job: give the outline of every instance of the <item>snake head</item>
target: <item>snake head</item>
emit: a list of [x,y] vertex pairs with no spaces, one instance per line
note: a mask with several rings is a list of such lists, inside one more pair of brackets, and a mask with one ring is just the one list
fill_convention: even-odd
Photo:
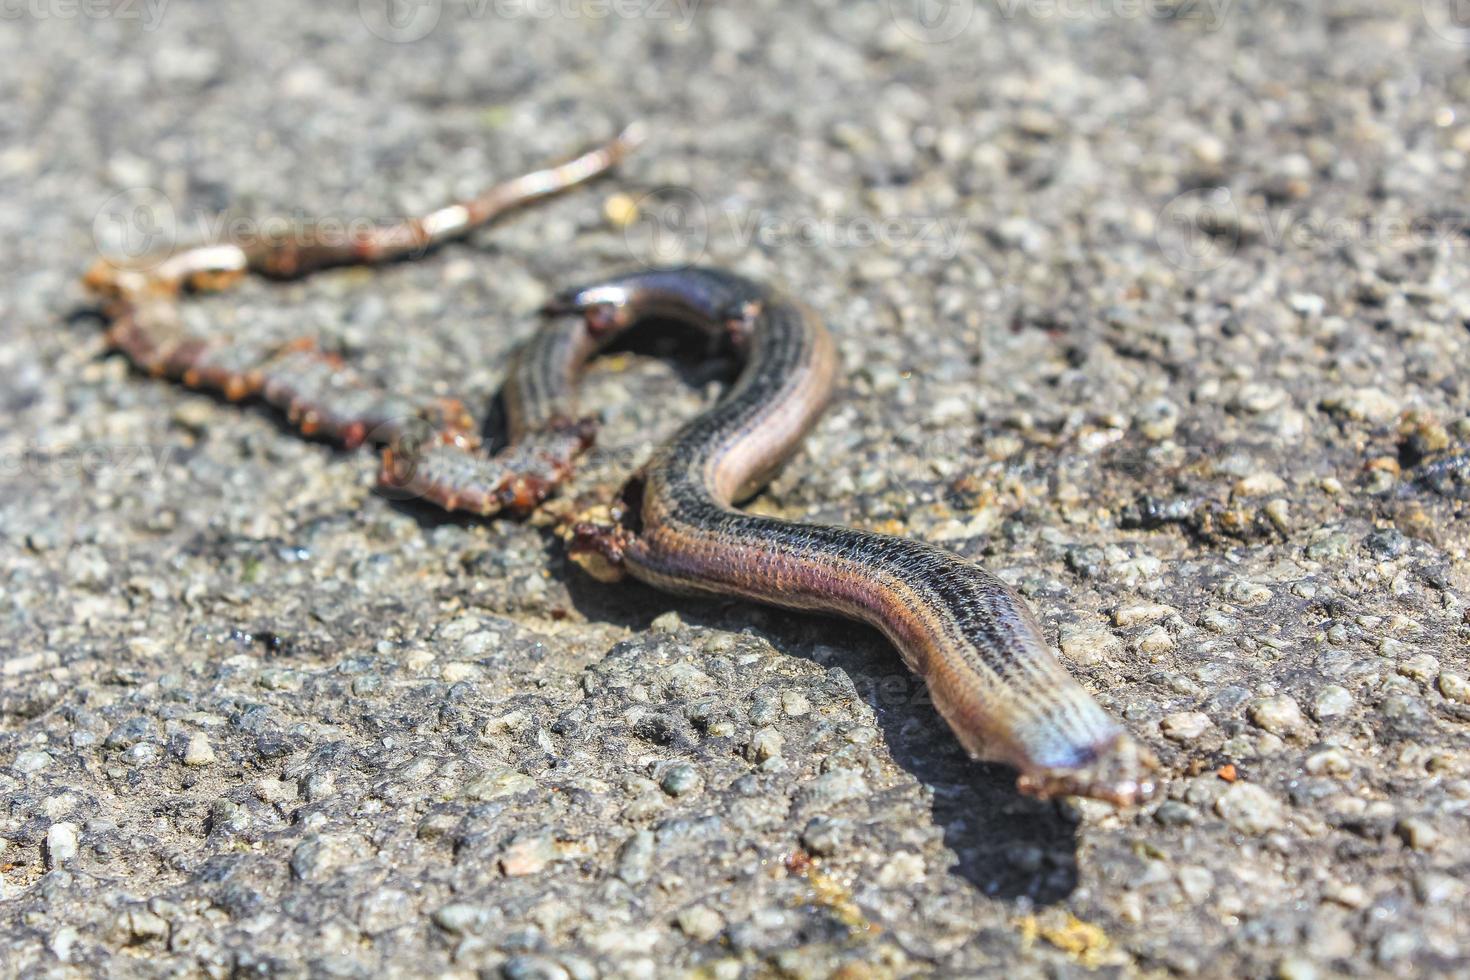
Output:
[[1157,760],[1149,750],[1141,746],[1125,733],[1120,733],[1109,741],[1093,747],[1078,764],[1024,771],[1017,781],[1018,789],[1024,794],[1044,799],[1062,796],[1079,796],[1102,800],[1118,806],[1131,806],[1147,800],[1157,789],[1156,773],[1159,767]]

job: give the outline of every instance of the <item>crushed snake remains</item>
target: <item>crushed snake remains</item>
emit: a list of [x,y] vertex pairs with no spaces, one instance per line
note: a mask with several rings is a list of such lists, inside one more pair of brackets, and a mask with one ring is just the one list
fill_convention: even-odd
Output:
[[1061,667],[1026,601],[980,566],[940,547],[895,536],[753,515],[737,508],[767,484],[822,415],[839,375],[838,351],[822,320],[803,303],[735,274],[711,268],[648,269],[561,292],[545,309],[546,325],[519,350],[502,390],[510,444],[493,455],[483,447],[475,421],[462,402],[450,399],[410,400],[382,391],[308,339],[279,344],[189,333],[179,306],[184,293],[224,289],[250,273],[285,280],[337,265],[371,265],[422,254],[515,208],[585,182],[609,170],[637,145],[632,130],[572,160],[502,182],[477,198],[343,241],[306,230],[279,241],[203,244],[133,263],[98,260],[83,280],[102,299],[107,343],[143,371],[236,399],[258,398],[281,410],[301,432],[351,448],[370,443],[382,449],[381,485],[452,511],[523,516],[536,510],[566,479],[595,436],[596,421],[578,412],[576,385],[587,363],[608,344],[648,320],[674,321],[703,333],[743,365],[719,403],[680,428],[609,502],[566,519],[561,529],[573,559],[596,578],[610,582],[626,575],[666,591],[723,595],[859,620],[879,628],[928,686],[936,706],[971,756],[1015,767],[1020,791],[1040,798],[1078,794],[1128,806],[1153,794],[1157,762]]

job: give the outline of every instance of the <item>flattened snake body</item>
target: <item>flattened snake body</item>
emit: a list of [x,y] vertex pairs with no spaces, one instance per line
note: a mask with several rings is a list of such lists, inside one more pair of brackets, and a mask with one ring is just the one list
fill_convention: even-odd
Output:
[[[261,346],[185,334],[175,308],[180,291],[248,268],[281,277],[327,266],[389,257],[368,247],[321,249],[313,242],[293,242],[254,257],[232,245],[188,249],[145,272],[98,264],[86,281],[106,298],[111,343],[144,369],[238,397],[257,395],[281,407],[302,429],[352,445],[370,441],[384,446],[383,481],[451,510],[525,513],[536,508],[566,477],[596,428],[576,411],[576,383],[587,362],[616,337],[649,318],[673,320],[706,332],[733,351],[744,363],[735,382],[715,406],[691,421],[658,450],[610,506],[591,510],[564,528],[575,559],[600,579],[630,576],[667,591],[735,596],[789,608],[835,614],[870,623],[889,637],[911,669],[926,680],[937,708],[969,754],[1016,767],[1021,791],[1037,796],[1084,795],[1130,805],[1153,792],[1155,761],[1057,662],[1035,617],[1015,591],[975,564],[932,544],[844,527],[801,523],[745,513],[734,506],[760,490],[797,448],[828,402],[838,371],[837,351],[825,326],[807,306],[735,274],[704,268],[641,271],[565,292],[549,305],[546,326],[521,349],[503,391],[512,444],[494,456],[481,449],[473,424],[457,402],[411,402],[379,392],[311,344]],[[508,207],[582,181],[614,163],[626,147],[612,144],[565,167],[541,173],[473,214],[454,212],[456,235]],[[405,224],[408,244],[427,244],[421,222]]]

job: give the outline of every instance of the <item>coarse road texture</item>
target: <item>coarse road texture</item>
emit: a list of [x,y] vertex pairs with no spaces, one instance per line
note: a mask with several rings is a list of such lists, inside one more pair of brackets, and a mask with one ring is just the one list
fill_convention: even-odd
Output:
[[[552,2],[377,4],[26,1],[0,31],[0,974],[607,977],[1180,975],[1209,977],[1458,974],[1469,968],[1470,656],[1467,652],[1470,306],[1465,200],[1470,156],[1470,30],[1450,3],[1039,3]],[[984,563],[1026,594],[1073,671],[1165,764],[1161,797],[1136,811],[1020,798],[1010,772],[969,763],[885,641],[845,623],[593,582],[567,563],[545,523],[456,519],[372,492],[374,461],[295,436],[277,416],[146,379],[106,352],[77,280],[97,252],[332,219],[344,226],[426,209],[605,137],[637,117],[652,139],[615,177],[518,215],[421,260],[191,300],[198,328],[267,337],[315,336],[396,392],[460,395],[485,412],[545,296],[577,281],[655,261],[721,264],[804,295],[832,325],[846,366],[837,401],[792,465],[752,506],[766,513],[861,526],[938,542]],[[654,335],[593,371],[586,393],[607,424],[575,494],[613,486],[673,427],[716,397],[729,372]]]

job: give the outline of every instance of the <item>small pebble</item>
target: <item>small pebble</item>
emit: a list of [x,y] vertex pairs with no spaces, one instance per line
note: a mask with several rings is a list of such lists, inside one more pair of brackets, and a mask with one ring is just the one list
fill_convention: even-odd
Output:
[[1306,771],[1313,775],[1345,776],[1351,773],[1352,765],[1347,755],[1339,749],[1328,749],[1311,755],[1306,760],[1304,764]]
[[298,783],[298,792],[299,796],[309,802],[317,803],[332,797],[336,791],[334,774],[326,771],[314,771],[303,776]]
[[644,829],[636,832],[625,842],[619,853],[616,866],[616,876],[629,885],[640,885],[649,878],[656,846],[656,839],[651,831]]
[[434,912],[432,917],[437,926],[450,933],[461,935],[476,931],[489,919],[489,912],[484,907],[466,903],[451,903],[441,907]]
[[1134,425],[1145,438],[1157,442],[1171,438],[1177,431],[1181,415],[1179,408],[1172,401],[1161,398],[1146,403],[1134,416]]
[[615,193],[607,197],[603,203],[603,213],[605,218],[614,228],[623,229],[628,227],[638,220],[640,210],[635,199],[624,193]]
[[1133,642],[1133,646],[1138,652],[1148,654],[1159,654],[1171,650],[1176,646],[1172,637],[1164,627],[1156,625],[1150,628],[1136,638]]
[[1184,711],[1166,715],[1160,722],[1160,729],[1166,737],[1176,741],[1191,741],[1203,735],[1211,726],[1211,719],[1205,713],[1197,711]]
[[1272,597],[1272,590],[1267,586],[1238,578],[1234,578],[1221,585],[1219,591],[1224,598],[1248,607],[1262,604],[1268,602]]
[[1080,666],[1091,666],[1120,659],[1124,654],[1123,642],[1105,627],[1068,625],[1061,628],[1059,648],[1069,661]]
[[540,834],[517,836],[506,848],[499,858],[500,870],[508,877],[520,877],[539,873],[547,867],[556,857],[555,841],[551,834]]
[[784,713],[790,717],[803,717],[811,711],[811,705],[809,699],[799,691],[787,691],[782,693],[782,705]]
[[661,789],[670,796],[676,798],[684,796],[698,789],[703,781],[697,769],[688,763],[676,763],[668,768],[659,783]]
[[1267,502],[1262,509],[1264,513],[1276,529],[1284,534],[1288,533],[1291,529],[1291,510],[1289,502],[1282,498],[1276,498]]
[[716,911],[705,906],[695,906],[680,911],[676,917],[676,923],[683,934],[697,941],[707,942],[718,936],[724,927],[724,918]]
[[548,957],[528,954],[517,954],[506,959],[500,966],[499,975],[503,980],[572,980],[570,972],[563,965]]
[[1165,827],[1186,826],[1197,821],[1199,814],[1195,809],[1184,803],[1173,800],[1167,800],[1156,809],[1153,815],[1155,821]]
[[1363,886],[1354,882],[1338,882],[1330,881],[1325,883],[1322,890],[1323,898],[1349,909],[1358,909],[1364,907],[1368,901],[1368,894]]
[[445,812],[427,814],[419,823],[415,832],[418,838],[424,840],[436,840],[448,838],[452,833],[459,822],[459,817],[453,813]]
[[1141,603],[1122,606],[1115,610],[1112,617],[1114,625],[1125,628],[1146,623],[1151,623],[1168,618],[1177,612],[1174,607],[1159,603]]
[[1301,729],[1306,723],[1296,701],[1286,694],[1272,697],[1261,698],[1252,703],[1248,711],[1248,716],[1253,723],[1264,730],[1277,735],[1285,735]]
[[1312,711],[1314,717],[1319,721],[1344,715],[1352,709],[1354,698],[1348,690],[1338,685],[1327,685],[1318,692],[1313,700]]
[[1319,533],[1313,535],[1305,550],[1306,557],[1313,561],[1326,562],[1343,559],[1352,550],[1352,541],[1348,535],[1340,533]]
[[1422,726],[1428,722],[1430,715],[1425,702],[1418,698],[1404,694],[1395,694],[1384,698],[1379,707],[1379,712],[1386,720],[1411,728]]
[[1466,891],[1466,884],[1454,875],[1433,871],[1427,871],[1415,877],[1415,892],[1420,901],[1430,906],[1444,907],[1463,898]]
[[1364,540],[1364,547],[1373,557],[1381,561],[1390,561],[1400,557],[1409,549],[1409,539],[1397,529],[1389,528],[1375,531],[1366,536]]
[[477,663],[451,662],[443,665],[440,672],[441,679],[447,684],[454,684],[469,680],[476,680],[483,676],[483,670]]
[[847,844],[851,831],[851,825],[845,820],[823,816],[818,816],[809,821],[802,832],[801,841],[804,847],[815,856],[831,856],[840,852]]
[[1442,672],[1438,678],[1437,685],[1442,695],[1448,699],[1462,703],[1470,704],[1470,680],[1461,674],[1450,672]]
[[1422,682],[1430,682],[1440,675],[1440,661],[1434,656],[1427,654],[1418,654],[1398,664],[1397,671],[1400,675]]
[[1320,974],[1315,964],[1309,958],[1294,955],[1285,958],[1279,962],[1276,968],[1276,980],[1318,980]]
[[48,828],[45,840],[45,854],[46,866],[53,869],[61,866],[72,860],[78,852],[78,826],[73,822],[59,822]]
[[493,653],[499,648],[501,640],[499,634],[493,631],[485,630],[475,630],[464,635],[460,641],[459,648],[459,654],[469,660],[476,660],[481,659]]
[[1285,827],[1285,821],[1281,803],[1265,789],[1253,783],[1238,782],[1229,786],[1215,803],[1216,812],[1233,828],[1242,833],[1258,836]]
[[104,744],[107,748],[124,750],[155,735],[155,728],[153,720],[147,717],[139,716],[130,719],[114,728],[107,737]]
[[43,749],[20,751],[16,756],[11,766],[12,771],[20,775],[29,775],[41,771],[49,766],[53,760],[51,755]]
[[71,926],[64,926],[50,936],[47,945],[58,960],[64,963],[70,962],[72,958],[72,951],[81,938],[79,930]]
[[213,763],[216,757],[209,740],[203,733],[195,732],[189,736],[182,759],[183,763],[188,766],[205,766]]
[[462,792],[465,798],[480,801],[489,801],[526,792],[536,786],[535,780],[521,773],[505,768],[488,770],[476,776],[466,783]]
[[168,921],[148,910],[147,906],[135,905],[119,914],[116,925],[117,931],[125,935],[130,943],[135,945],[165,940],[169,937],[170,927]]
[[683,626],[683,621],[678,612],[671,610],[656,616],[650,626],[657,631],[670,634],[678,632]]
[[1258,415],[1263,415],[1288,403],[1291,399],[1287,392],[1281,388],[1260,382],[1246,382],[1228,403],[1227,407],[1233,410]]
[[122,759],[132,765],[145,765],[156,761],[160,755],[159,746],[145,742],[132,746],[123,753]]
[[754,762],[763,762],[779,755],[783,747],[784,739],[780,732],[774,728],[767,727],[757,730],[751,737],[746,748],[746,756]]
[[803,789],[803,796],[810,808],[823,809],[853,799],[865,797],[869,792],[868,783],[860,773],[847,769],[834,769],[812,781]]
[[294,848],[288,863],[293,876],[299,880],[308,881],[320,879],[328,869],[335,863],[338,855],[332,841],[317,834],[312,834]]
[[1288,297],[1288,304],[1295,313],[1305,319],[1316,319],[1321,317],[1325,309],[1326,303],[1323,297],[1315,294],[1295,293]]
[[1215,876],[1209,869],[1198,866],[1184,866],[1177,871],[1176,878],[1186,899],[1192,904],[1197,906],[1208,898],[1214,886]]
[[1385,934],[1379,941],[1375,950],[1375,957],[1380,964],[1386,966],[1409,959],[1419,948],[1421,944],[1419,937],[1413,933],[1405,931],[1396,931]]
[[889,858],[879,870],[875,880],[880,887],[891,889],[914,884],[923,880],[926,872],[926,863],[921,855],[907,851],[902,851]]
[[1409,848],[1419,851],[1432,850],[1438,846],[1444,837],[1430,821],[1422,817],[1412,816],[1400,820],[1394,830]]
[[1243,477],[1236,481],[1232,489],[1232,495],[1236,497],[1251,497],[1264,496],[1283,493],[1287,488],[1287,484],[1279,475],[1267,472],[1260,472]]
[[1385,392],[1374,387],[1340,389],[1322,400],[1322,408],[1331,414],[1351,420],[1384,423],[1391,421],[1399,414],[1400,404]]

